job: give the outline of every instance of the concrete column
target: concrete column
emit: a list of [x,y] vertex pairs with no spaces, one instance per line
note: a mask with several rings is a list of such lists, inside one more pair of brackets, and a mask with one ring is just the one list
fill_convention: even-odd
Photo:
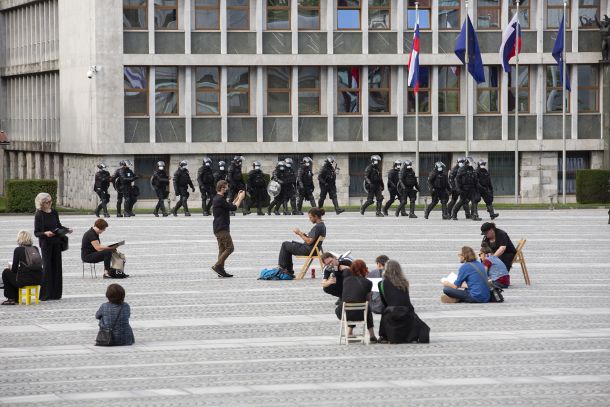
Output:
[[[578,139],[578,80],[577,69],[578,65],[574,64],[570,64],[572,65],[567,65],[569,81],[571,86],[572,91],[568,93],[569,100],[569,104],[570,108],[567,114],[571,117],[571,121],[567,123],[567,126],[571,126],[571,136],[570,138],[574,140]],[[566,117],[566,121],[568,121],[570,117]],[[576,22],[578,20],[572,20]]]
[[192,6],[192,0],[183,0],[183,11],[184,9],[183,27],[185,34],[184,36],[185,40],[185,54],[191,54],[191,34],[193,26],[191,20],[193,7]]
[[397,82],[396,86],[397,90],[396,95],[396,103],[397,125],[397,141],[402,141],[404,138],[404,121],[405,111],[404,107],[405,93],[405,69],[404,65],[399,65],[397,68]]
[[264,108],[265,97],[264,88],[264,72],[262,66],[258,66],[256,70],[256,92],[255,96],[256,102],[257,133],[257,142],[262,143],[264,139],[263,134],[264,128],[263,124]]
[[221,54],[227,54],[227,19],[226,4],[226,0],[220,0],[220,19],[219,23],[221,43]]
[[290,12],[291,18],[291,34],[292,50],[292,54],[298,54],[298,0],[290,0],[291,14]]
[[45,153],[43,158],[44,162],[44,178],[47,179],[52,179],[53,171],[52,165],[53,167],[52,158],[52,154]]
[[602,85],[600,101],[600,107],[602,114],[602,128],[603,150],[603,168],[610,169],[610,109],[606,108],[602,108],[608,103],[610,103],[610,63],[606,63],[600,66],[600,72]]
[[256,54],[263,54],[263,48],[262,43],[263,45],[262,37],[264,20],[264,14],[265,2],[260,0],[255,1],[256,6],[255,11],[256,18],[255,22],[256,38]]
[[228,71],[226,66],[221,67],[220,84],[220,97],[221,131],[221,142],[225,144],[228,140],[228,112],[227,83],[227,73]]
[[543,46],[544,26],[545,4],[545,0],[539,0],[535,3],[537,4],[536,15],[536,21],[530,21],[530,27],[533,22],[537,30],[537,53],[542,55],[543,51]]
[[432,141],[438,141],[439,126],[438,95],[438,67],[434,67],[430,66],[431,73],[430,80],[431,91],[430,98],[430,103],[432,126]]
[[27,177],[26,174],[26,158],[25,153],[21,151],[17,153],[17,178],[20,179],[24,179]]
[[292,142],[298,142],[298,122],[299,118],[298,97],[298,69],[297,65],[292,67],[291,84],[291,105],[292,109],[291,113],[292,123]]
[[[437,55],[438,51],[439,35],[438,22],[438,2],[433,0],[431,7],[431,15],[432,15],[431,19],[432,41],[432,53]],[[463,18],[460,23],[461,25],[463,22]]]
[[148,17],[148,32],[149,54],[155,54],[155,23],[154,19],[155,1],[153,0],[148,0],[147,6],[148,14],[147,19]]
[[4,186],[5,180],[8,174],[8,161],[5,156],[6,155],[4,149],[0,148],[0,196],[4,196]]
[[[327,111],[328,123],[327,127],[328,135],[328,142],[334,142],[334,118],[336,105],[335,96],[335,72],[333,66],[327,66],[327,84],[326,88],[327,94]],[[329,3],[333,3],[330,0]]]
[[545,83],[545,65],[538,65],[536,73],[537,73],[536,88],[534,89],[535,93],[534,101],[536,102],[537,131],[536,136],[537,140],[542,141],[543,137],[543,115],[545,111]]
[[149,109],[149,143],[155,143],[156,135],[156,121],[155,123],[156,115],[156,111],[155,88],[155,67],[149,67],[149,91],[148,95]]
[[326,0],[326,13],[327,45],[327,54],[334,54],[334,42],[333,42],[335,22],[336,17],[335,16],[335,6],[336,0]]
[[[398,35],[397,42],[397,54],[404,54],[404,34],[405,28],[404,30],[405,24],[405,0],[396,0],[396,8],[395,12],[396,18],[392,21],[396,21],[395,26]],[[437,2],[433,2],[434,5]]]
[[362,52],[364,55],[369,54],[369,30],[368,7],[368,0],[360,2],[361,6],[361,18],[362,40]]
[[37,179],[44,179],[43,157],[44,154],[37,152],[38,153],[34,153],[34,167],[35,165],[34,173],[34,177]]
[[368,70],[368,66],[363,66],[361,74],[361,93],[360,97],[361,103],[362,127],[363,138],[363,142],[367,142],[369,139],[369,95]]
[[9,158],[9,178],[7,179],[18,179],[19,177],[18,164],[18,153],[14,152],[8,152]]
[[192,73],[193,69],[187,66],[185,69],[184,92],[184,105],[185,127],[185,139],[186,143],[192,143],[192,137],[193,97],[193,81],[192,79],[193,75]]

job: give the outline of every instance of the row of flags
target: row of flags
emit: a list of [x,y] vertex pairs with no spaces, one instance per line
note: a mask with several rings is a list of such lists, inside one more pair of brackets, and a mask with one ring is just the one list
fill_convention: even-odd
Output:
[[[468,15],[457,38],[454,52],[463,64],[468,64],[468,71],[477,83],[485,82],[485,73],[479,46],[475,30]],[[504,31],[499,54],[502,66],[505,72],[511,72],[509,60],[521,51],[521,29],[517,14],[515,14]],[[408,64],[408,86],[414,89],[415,94],[419,91],[419,57],[420,49],[419,16],[417,17],[413,39],[412,51],[409,56]],[[557,62],[562,84],[563,84],[563,53],[565,44],[564,31],[564,18],[562,18],[556,41],[553,48],[552,55]],[[566,76],[566,90],[571,91],[569,83]]]

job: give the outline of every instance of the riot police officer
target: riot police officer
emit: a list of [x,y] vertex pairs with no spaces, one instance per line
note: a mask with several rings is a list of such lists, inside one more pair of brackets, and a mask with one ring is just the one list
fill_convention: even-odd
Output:
[[318,176],[318,180],[320,185],[320,196],[318,204],[318,207],[322,208],[327,195],[332,199],[336,214],[340,214],[344,212],[344,209],[340,208],[338,203],[336,189],[336,172],[338,169],[334,157],[328,156],[325,160],[320,172]]
[[95,211],[96,218],[100,216],[100,210],[101,212],[103,209],[104,217],[109,217],[107,206],[110,200],[110,196],[108,190],[110,183],[111,178],[110,173],[106,170],[107,166],[103,163],[97,165],[98,170],[95,175],[94,190],[100,199],[100,202]]
[[255,205],[257,209],[257,215],[265,215],[261,208],[265,199],[267,194],[266,190],[267,186],[265,175],[262,171],[260,162],[255,160],[252,164],[252,169],[248,174],[247,187],[247,191],[250,196],[250,200],[246,205],[246,210],[243,215],[250,214],[250,208]]
[[167,199],[169,193],[168,189],[169,183],[169,176],[165,169],[165,161],[159,161],[155,170],[154,171],[150,181],[152,187],[158,199],[157,204],[153,213],[155,217],[159,217],[159,210],[161,210],[163,217],[167,217],[168,213],[166,209],[164,204],[164,200]]
[[409,160],[405,160],[399,174],[399,183],[398,188],[400,195],[400,204],[394,215],[398,217],[405,207],[408,199],[410,202],[410,207],[409,218],[417,218],[414,212],[416,203],[417,194],[420,190],[416,175],[412,167],[412,162]]
[[[137,200],[137,196],[139,195],[139,189],[135,186],[133,184],[138,177],[135,174],[129,167],[128,162],[124,160],[119,162],[120,168],[116,170],[112,178],[114,187],[117,191],[117,217],[124,217],[136,216],[133,212],[133,208]],[[121,212],[121,205],[124,199],[124,216]]]
[[477,167],[476,171],[480,188],[479,192],[484,202],[492,220],[498,217],[500,215],[494,212],[493,204],[494,196],[493,187],[490,175],[487,169],[486,170],[487,162],[484,160],[479,160],[477,163]]
[[279,184],[281,188],[280,192],[277,194],[271,202],[269,207],[266,214],[271,215],[272,210],[275,215],[280,215],[279,210],[280,206],[283,204],[284,196],[282,193],[287,177],[286,170],[286,166],[284,161],[279,161],[276,167],[272,173],[271,179]]
[[382,211],[383,191],[384,187],[382,174],[379,165],[381,161],[381,157],[378,155],[372,155],[370,158],[370,163],[365,170],[365,179],[364,181],[365,189],[368,193],[367,199],[360,208],[361,215],[364,215],[366,208],[372,204],[374,199],[376,199],[376,216],[383,217]]
[[215,189],[218,182],[218,181],[223,180],[227,181],[228,175],[226,168],[226,162],[224,161],[219,161],[218,164],[218,169],[219,170],[214,173],[214,189]]
[[[388,172],[388,178],[387,183],[389,195],[389,199],[386,203],[383,209],[383,214],[388,217],[388,211],[391,206],[396,200],[399,196],[398,190],[400,167],[401,169],[402,161],[400,160],[395,160],[393,166]],[[403,209],[402,216],[407,216]]]
[[[284,215],[294,215],[303,214],[301,211],[301,213],[297,210],[296,193],[296,183],[297,179],[296,174],[293,167],[294,163],[293,159],[288,157],[284,159],[286,166],[286,172],[287,178],[285,183],[282,188],[283,200]],[[288,212],[288,202],[290,202],[292,212]]]
[[305,199],[309,201],[312,208],[317,206],[313,193],[315,188],[313,180],[313,172],[312,168],[313,160],[309,157],[304,157],[297,174],[297,185],[298,197],[297,210],[299,214],[302,214],[302,207]]
[[173,185],[176,197],[179,198],[172,212],[174,216],[178,216],[177,212],[182,206],[184,211],[185,216],[191,216],[188,207],[188,199],[189,195],[188,188],[189,186],[194,193],[195,189],[188,169],[188,164],[186,160],[184,160],[179,163],[179,167],[174,174],[173,179]]
[[[228,201],[232,202],[237,195],[238,195],[240,191],[245,190],[245,185],[243,180],[242,169],[242,164],[245,157],[239,156],[234,156],[233,160],[229,167],[228,171],[227,180],[229,184]],[[234,212],[231,212],[231,216],[235,214]]]
[[[456,162],[456,164],[450,171],[448,175],[448,179],[451,192],[451,198],[448,204],[448,212],[451,214],[456,203],[459,198],[459,194],[456,187],[455,183],[455,179],[460,168],[464,167],[466,159],[465,157],[460,157]],[[470,217],[470,209],[467,202],[464,202],[463,207],[465,212],[465,216],[468,220]]]
[[201,196],[202,202],[203,216],[210,216],[210,209],[212,205],[212,200],[215,194],[215,179],[212,167],[212,160],[208,157],[203,158],[202,166],[198,170],[197,180]]
[[439,161],[435,163],[435,168],[430,173],[428,179],[428,185],[431,192],[431,203],[426,207],[424,218],[428,219],[430,213],[438,203],[440,199],[442,210],[442,219],[449,219],[450,217],[447,207],[449,196],[449,186],[448,177],[445,164]]
[[459,195],[459,198],[452,210],[451,219],[457,220],[457,214],[459,210],[464,204],[468,205],[469,202],[472,202],[470,218],[475,221],[480,221],[481,219],[478,215],[477,205],[480,200],[479,188],[476,171],[474,169],[470,164],[471,159],[466,158],[464,162],[464,166],[460,167],[455,178],[455,188]]

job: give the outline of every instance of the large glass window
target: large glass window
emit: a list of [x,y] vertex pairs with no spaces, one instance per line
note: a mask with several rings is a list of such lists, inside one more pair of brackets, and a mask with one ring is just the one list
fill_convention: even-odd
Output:
[[[430,74],[431,70],[429,66],[419,66],[419,80],[418,105],[419,113],[430,114]],[[407,102],[407,114],[411,115],[416,113],[416,101],[414,89],[412,87],[408,87]]]
[[598,70],[596,65],[577,65],[578,72],[578,112],[598,112],[599,110],[598,101],[599,97]]
[[578,13],[579,23],[579,27],[588,28],[592,28],[597,29],[596,18],[599,18],[599,14],[600,4],[599,0],[579,0],[579,8]]
[[289,115],[291,112],[291,67],[284,66],[282,67],[267,67],[267,113],[270,115]]
[[391,0],[369,0],[369,30],[389,30],[391,27]]
[[482,29],[486,29],[495,30],[500,29],[501,5],[501,0],[479,0],[477,3],[477,28]]
[[460,0],[439,0],[439,7],[438,24],[440,30],[451,30],[460,29],[461,20],[460,15]]
[[178,113],[178,102],[179,98],[178,81],[178,67],[157,67],[155,71],[155,96],[156,116],[177,115]]
[[341,66],[337,68],[337,113],[342,114],[351,114],[360,113],[360,93],[361,89],[360,82],[360,67],[356,66]]
[[196,89],[196,115],[218,115],[220,112],[220,67],[197,67],[195,71]]
[[126,66],[124,69],[124,111],[126,116],[148,115],[148,67]]
[[321,111],[320,104],[320,95],[321,91],[320,80],[321,71],[320,67],[299,67],[298,79],[299,93],[299,115],[319,115]]
[[298,26],[299,30],[320,30],[320,0],[298,0]]
[[[563,0],[547,0],[546,13],[546,28],[548,29],[559,28],[563,15]],[[567,4],[565,20],[565,25],[566,29],[570,28],[570,16],[571,12],[570,7],[572,1],[568,0]]]
[[267,0],[267,30],[290,30],[290,0]]
[[219,0],[194,0],[195,14],[195,30],[219,30],[220,10],[220,4]]
[[[576,194],[576,173],[578,170],[590,168],[590,152],[574,151],[568,151],[566,154],[566,194]],[[562,154],[561,151],[558,155],[558,194],[563,195],[563,165]]]
[[227,18],[227,30],[247,30],[250,28],[249,17],[250,12],[249,5],[249,0],[226,0]]
[[233,115],[249,115],[250,111],[250,86],[249,75],[250,77],[249,67],[229,67],[227,70],[227,100],[228,114]]
[[349,155],[349,197],[366,197],[368,193],[364,190],[363,181],[366,167],[370,164],[370,157],[374,154],[378,154],[383,160],[383,156],[381,153],[354,153]]
[[511,21],[513,17],[517,10],[517,2],[519,2],[519,21],[522,29],[530,29],[530,0],[509,0],[509,21]]
[[[546,113],[555,112],[562,112],[562,100],[563,96],[562,79],[557,65],[548,65],[546,68]],[[566,97],[566,112],[570,112],[570,98]],[[566,65],[567,69],[566,75],[569,79],[569,74],[570,70],[568,65]]]
[[391,80],[391,70],[389,66],[370,66],[368,73],[369,79],[369,112],[374,113],[390,113],[391,99],[390,100]]
[[438,82],[439,86],[438,98],[439,108],[439,113],[454,114],[460,111],[460,66],[443,66],[439,68],[439,78]]
[[147,29],[148,25],[147,24],[148,19],[147,16],[147,0],[123,0],[123,27],[127,30],[142,30]]
[[174,30],[178,28],[178,0],[155,0],[155,14],[154,18],[155,22],[155,30]]
[[[431,0],[408,0],[407,5],[407,17],[406,17],[408,29],[414,29],[416,24],[417,18],[417,13],[419,15],[419,19],[420,29],[426,30],[431,28]],[[416,2],[419,3],[418,10],[416,14]]]
[[[518,100],[520,113],[529,113],[530,109],[530,70],[528,65],[519,65],[519,98]],[[508,111],[514,113],[515,109],[515,85],[514,81],[515,69],[514,66],[508,74]]]
[[498,196],[503,195],[514,195],[515,191],[515,157],[514,152],[506,151],[501,152],[488,152],[488,165],[494,189],[494,194]]
[[360,30],[361,26],[361,0],[338,0],[337,11],[337,30]]
[[500,92],[501,70],[501,66],[484,66],[485,74],[485,81],[477,84],[477,113],[500,113]]

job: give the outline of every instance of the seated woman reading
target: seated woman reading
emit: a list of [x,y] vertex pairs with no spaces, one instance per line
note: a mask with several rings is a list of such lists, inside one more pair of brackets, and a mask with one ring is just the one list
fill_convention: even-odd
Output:
[[104,273],[103,278],[113,278],[111,271],[111,264],[112,254],[115,248],[102,245],[100,239],[100,235],[105,232],[109,224],[103,219],[97,219],[94,224],[83,236],[81,250],[81,260],[85,263],[94,263],[104,262]]
[[483,264],[477,261],[474,251],[471,247],[464,246],[458,254],[459,261],[463,264],[460,266],[457,278],[454,283],[447,281],[443,281],[444,289],[440,300],[444,303],[469,302],[470,303],[486,303],[490,301],[490,290],[487,281],[487,275]]
[[[325,215],[325,210],[321,208],[311,208],[308,213],[309,219],[314,225],[308,234],[306,234],[297,228],[293,229],[293,232],[303,240],[303,243],[292,241],[283,241],[279,255],[278,264],[280,269],[289,274],[294,274],[292,255],[309,255],[315,244],[320,236],[326,237],[326,228],[321,216]],[[322,249],[320,244],[318,249]]]

